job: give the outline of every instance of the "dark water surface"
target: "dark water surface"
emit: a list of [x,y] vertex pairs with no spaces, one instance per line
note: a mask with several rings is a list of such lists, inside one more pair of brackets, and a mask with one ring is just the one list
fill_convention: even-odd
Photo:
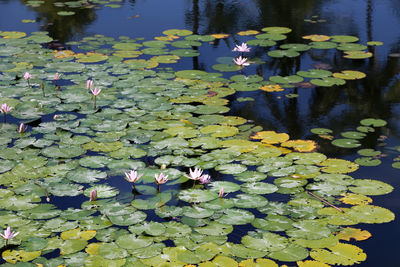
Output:
[[[348,82],[344,88],[334,88],[322,87],[310,89],[287,89],[279,99],[276,94],[266,94],[260,91],[254,92],[238,92],[235,97],[255,97],[255,102],[242,102],[232,101],[230,114],[240,116],[253,121],[267,130],[288,133],[292,139],[305,138],[318,140],[320,145],[319,151],[329,156],[351,160],[355,158],[357,149],[339,149],[328,142],[320,142],[309,130],[316,127],[333,128],[336,136],[342,131],[355,130],[361,119],[372,117],[386,120],[388,124],[362,140],[363,148],[372,148],[388,153],[388,148],[397,148],[400,144],[400,107],[399,58],[390,55],[400,52],[400,1],[394,0],[301,0],[206,1],[196,0],[139,0],[123,1],[120,8],[103,7],[92,9],[73,10],[78,13],[73,16],[62,17],[55,15],[59,8],[54,7],[52,0],[36,8],[28,7],[23,4],[28,1],[0,0],[0,30],[29,32],[42,30],[49,31],[52,37],[62,43],[97,34],[114,37],[127,36],[134,38],[141,37],[148,39],[161,35],[163,30],[176,28],[189,29],[198,34],[229,33],[234,34],[240,31],[250,29],[258,30],[268,26],[286,26],[293,30],[288,36],[288,42],[301,42],[304,35],[314,34],[337,35],[353,35],[359,37],[362,44],[371,41],[383,41],[384,45],[375,48],[374,57],[369,59],[354,61],[327,53],[315,53],[314,58],[304,57],[278,64],[272,59],[257,69],[251,66],[242,73],[263,75],[266,81],[270,75],[290,75],[301,69],[309,69],[314,61],[335,62],[333,69],[352,69],[365,72],[368,76],[359,82]],[[367,260],[361,266],[400,266],[400,260],[397,254],[400,250],[400,222],[396,220],[391,223],[359,226],[373,233],[371,238],[357,243],[367,254]],[[373,197],[373,204],[387,208],[399,216],[400,212],[400,170],[391,167],[393,160],[400,152],[395,152],[382,159],[382,164],[376,167],[362,167],[351,175],[355,178],[365,178],[381,180],[394,186],[395,190],[389,195]],[[217,57],[231,56],[232,45],[236,41],[230,37],[229,42],[221,41],[209,48],[201,48],[200,55],[197,59],[186,58],[179,63],[176,69],[188,69],[192,68],[210,71]],[[300,97],[290,99],[283,96],[288,93],[297,93]],[[23,24],[21,19],[32,19],[39,22]],[[378,140],[381,135],[389,137],[383,143]],[[324,21],[314,23],[304,21],[308,19]]]

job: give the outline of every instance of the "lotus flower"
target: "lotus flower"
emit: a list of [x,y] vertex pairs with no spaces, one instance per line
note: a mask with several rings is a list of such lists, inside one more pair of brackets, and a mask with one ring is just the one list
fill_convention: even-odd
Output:
[[0,113],[3,113],[4,115],[4,124],[6,121],[6,114],[10,112],[12,109],[13,111],[13,107],[8,106],[7,103],[5,103],[1,105]]
[[17,129],[17,131],[21,134],[25,133],[28,127],[26,126],[22,123],[21,123]]
[[93,88],[90,89],[90,90],[94,96],[94,108],[96,108],[96,99],[97,95],[99,95],[101,91],[101,89],[96,87],[93,91]]
[[91,191],[90,194],[90,201],[93,202],[91,201],[96,201],[97,199],[97,189],[96,191],[95,189]]
[[239,56],[240,57],[238,57],[233,60],[236,65],[241,66],[248,66],[251,64],[247,62],[247,58]]
[[200,183],[202,184],[206,184],[211,182],[211,178],[210,175],[206,174],[205,174],[199,177],[199,179]]
[[189,175],[184,175],[190,179],[195,180],[199,180],[199,179],[202,174],[203,170],[199,168],[195,168],[193,172],[191,168],[189,170]]
[[6,230],[5,229],[4,234],[1,234],[0,232],[1,237],[3,237],[6,241],[6,245],[8,244],[8,240],[12,239],[13,238],[19,234],[19,232],[11,232],[11,228],[9,225]]
[[130,173],[126,173],[125,171],[125,176],[124,178],[129,182],[134,183],[138,180],[144,175],[142,174],[138,174],[138,172],[134,170],[131,170]]
[[241,53],[246,52],[250,52],[250,49],[252,49],[248,47],[246,43],[242,43],[239,47],[239,45],[235,45],[237,46],[232,50],[234,51],[243,52]]

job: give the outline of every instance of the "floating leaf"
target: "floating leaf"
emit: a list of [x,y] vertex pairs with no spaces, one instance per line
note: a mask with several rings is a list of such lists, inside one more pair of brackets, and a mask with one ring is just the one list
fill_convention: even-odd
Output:
[[352,265],[366,260],[366,255],[360,247],[348,244],[340,243],[333,247],[329,248],[329,250],[323,249],[314,249],[310,252],[310,256],[315,260],[329,264]]
[[308,152],[312,151],[316,148],[316,144],[314,141],[308,140],[291,140],[284,142],[280,145],[284,147],[288,147],[292,148],[297,151],[302,152]]
[[387,123],[387,122],[381,119],[368,118],[360,121],[360,124],[366,126],[378,127],[382,127],[386,125]]
[[315,42],[323,42],[331,39],[331,37],[324,35],[319,35],[315,34],[313,35],[309,35],[301,37],[304,39],[308,39]]
[[358,71],[344,70],[340,72],[342,73],[333,73],[332,76],[334,76],[336,78],[348,80],[352,80],[361,79],[367,76],[366,75],[366,74],[362,72]]
[[15,264],[18,262],[28,262],[40,256],[41,255],[41,251],[32,251],[30,252],[22,250],[6,250],[2,252],[2,255],[3,259],[10,263]]
[[344,148],[353,148],[360,147],[361,145],[358,140],[352,139],[343,138],[339,138],[332,141],[332,145],[333,145]]
[[393,187],[390,185],[381,181],[376,180],[364,179],[359,179],[354,181],[353,186],[349,187],[349,190],[353,192],[354,193],[366,195],[380,195],[387,194],[393,191]]
[[348,193],[344,193],[340,195],[344,196],[338,200],[341,201],[346,204],[355,205],[364,205],[368,204],[372,202],[372,199],[366,196],[361,194]]
[[322,166],[321,170],[328,173],[346,173],[353,172],[357,170],[359,166],[356,164],[352,162],[346,160],[338,159],[328,159],[318,164]]
[[368,231],[355,228],[347,227],[345,228],[336,234],[336,236],[340,239],[344,240],[349,241],[352,239],[354,239],[358,241],[360,241],[368,239],[372,235]]

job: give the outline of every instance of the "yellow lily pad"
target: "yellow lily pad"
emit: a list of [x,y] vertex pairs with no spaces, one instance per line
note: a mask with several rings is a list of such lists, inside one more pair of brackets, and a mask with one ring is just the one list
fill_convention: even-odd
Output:
[[366,255],[360,247],[348,244],[340,243],[333,247],[329,248],[329,250],[323,249],[314,249],[310,252],[310,256],[315,260],[329,264],[350,265],[357,264],[361,262],[366,260]]
[[372,199],[369,197],[361,194],[349,193],[344,193],[340,195],[344,196],[338,200],[346,204],[355,205],[364,205],[368,204],[372,202]]
[[262,132],[258,132],[251,136],[251,139],[262,139],[261,142],[267,144],[276,144],[284,142],[288,140],[289,139],[289,135],[285,133],[277,133],[274,131],[260,131]]
[[27,34],[25,32],[11,31],[2,31],[1,33],[0,31],[0,36],[3,36],[3,38],[8,39],[18,39],[26,36]]
[[259,33],[259,31],[255,30],[249,30],[245,31],[241,31],[237,33],[237,34],[241,36],[245,36],[254,35]]
[[302,152],[310,152],[316,149],[316,144],[314,141],[310,140],[289,140],[291,141],[287,141],[281,144],[281,146],[285,147],[289,147],[292,148],[297,151]]
[[104,243],[90,243],[90,245],[89,243],[85,249],[86,252],[91,255],[98,255],[99,252],[98,251],[99,247]]
[[59,51],[55,50],[54,53],[54,57],[57,58],[65,58],[75,56],[75,53],[73,51],[69,50],[63,50]]
[[61,238],[65,240],[70,239],[80,239],[89,240],[95,237],[96,233],[96,231],[94,230],[89,230],[81,231],[80,227],[72,230],[65,231],[61,233]]
[[334,76],[336,78],[348,80],[362,79],[362,78],[366,77],[366,74],[362,72],[358,71],[346,70],[344,70],[340,73],[333,73],[332,76]]
[[12,263],[14,264],[18,262],[28,262],[40,256],[41,255],[41,251],[35,251],[29,252],[22,250],[7,250],[2,253],[2,255],[3,259],[10,263]]
[[229,34],[225,34],[221,33],[219,34],[214,34],[210,35],[217,39],[221,39],[229,37]]
[[284,87],[283,89],[279,84],[273,84],[269,85],[265,85],[260,88],[260,90],[268,92],[275,92],[284,91]]
[[315,42],[321,42],[326,41],[330,39],[331,39],[331,37],[324,35],[319,35],[315,34],[313,35],[309,35],[301,37],[304,39],[308,39]]
[[331,266],[322,262],[310,260],[305,260],[307,261],[297,261],[297,263],[298,267],[329,267]]
[[352,239],[359,241],[365,240],[371,237],[371,233],[366,230],[363,230],[355,228],[349,227],[347,227],[345,228],[336,234],[336,236],[340,239],[344,240],[349,241]]

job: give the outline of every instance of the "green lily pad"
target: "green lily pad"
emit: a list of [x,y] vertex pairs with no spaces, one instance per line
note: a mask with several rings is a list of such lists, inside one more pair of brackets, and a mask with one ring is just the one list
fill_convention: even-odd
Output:
[[214,192],[205,190],[195,189],[190,189],[188,190],[184,190],[179,193],[178,196],[179,199],[186,202],[205,202],[210,201],[217,198],[218,194]]
[[290,83],[296,83],[304,81],[302,80],[304,79],[300,76],[294,75],[290,75],[292,76],[270,76],[269,79],[271,81],[277,83],[285,84]]
[[255,216],[250,212],[246,210],[238,209],[227,209],[222,212],[225,212],[223,216],[219,218],[218,222],[229,225],[241,225],[245,224],[250,223],[255,219]]
[[364,126],[381,127],[385,126],[387,123],[386,121],[379,119],[367,118],[369,119],[364,119],[360,121],[360,124]]
[[354,162],[362,166],[377,166],[381,164],[382,163],[381,160],[372,158],[373,157],[362,157],[354,160]]
[[241,239],[242,244],[248,248],[263,251],[279,251],[283,249],[288,246],[288,242],[287,238],[273,233],[272,233],[267,232],[263,233],[262,238],[255,238],[247,235],[247,236],[242,237],[242,241]]
[[353,186],[349,186],[349,190],[355,193],[366,195],[380,195],[387,194],[393,191],[393,187],[390,185],[381,181],[376,180],[364,179],[359,179],[354,181]]
[[[361,146],[361,145],[358,140],[353,139],[341,138],[340,139],[336,139],[332,141],[332,145],[334,145],[343,148],[356,148]],[[359,136],[358,134],[357,136]]]

